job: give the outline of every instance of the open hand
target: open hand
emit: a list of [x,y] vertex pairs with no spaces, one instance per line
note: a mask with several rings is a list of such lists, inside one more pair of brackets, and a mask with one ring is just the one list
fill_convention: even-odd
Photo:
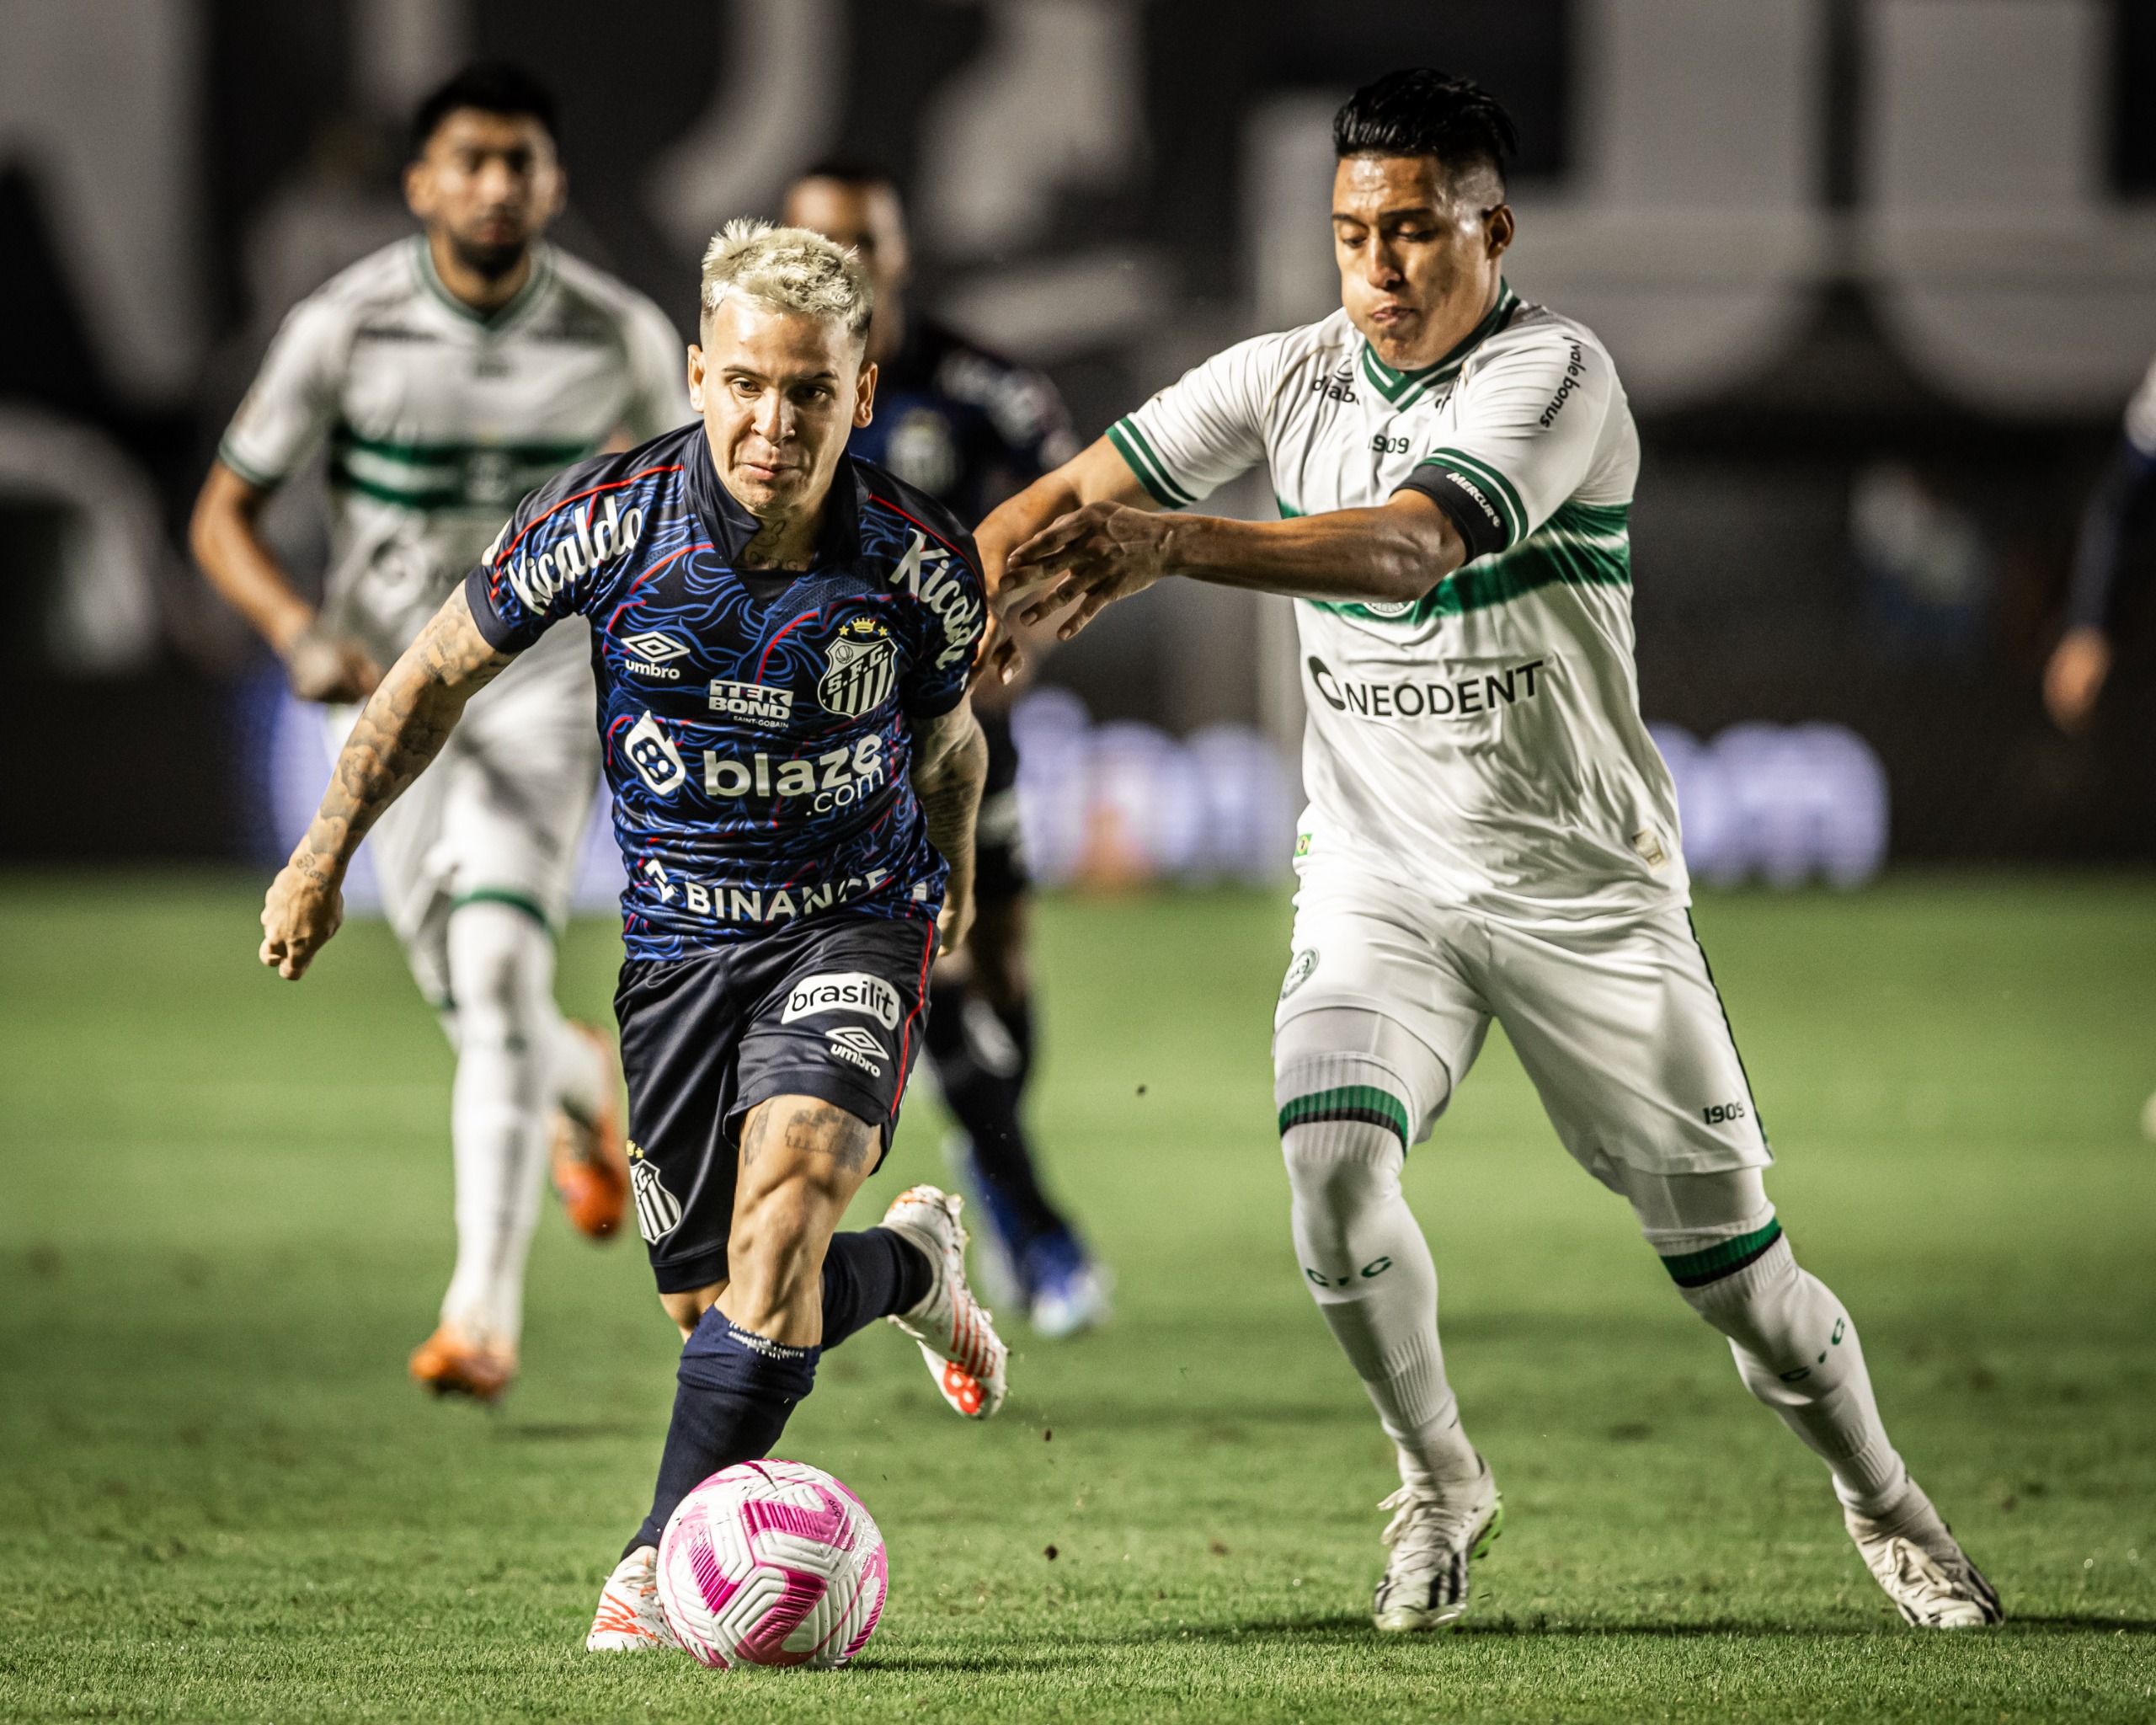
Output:
[[284,656],[290,685],[296,697],[310,702],[350,703],[364,701],[381,681],[383,670],[365,648],[354,640],[311,627],[294,640]]
[[319,949],[337,932],[344,916],[341,891],[334,881],[318,879],[296,863],[288,862],[280,872],[269,889],[260,919],[264,935],[258,953],[261,964],[275,968],[286,980],[296,980],[304,974]]
[[1011,552],[997,598],[1005,615],[1027,625],[1042,622],[1058,611],[1071,608],[1055,632],[1059,639],[1070,640],[1109,604],[1143,590],[1166,574],[1166,546],[1174,525],[1171,518],[1112,502],[1096,502],[1065,515]]

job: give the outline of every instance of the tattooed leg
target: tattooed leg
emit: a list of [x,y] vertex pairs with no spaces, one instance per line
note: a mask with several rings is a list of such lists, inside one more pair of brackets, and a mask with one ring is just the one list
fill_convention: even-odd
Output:
[[919,1300],[931,1271],[919,1252],[884,1229],[834,1237],[835,1225],[875,1164],[880,1129],[818,1098],[785,1095],[752,1109],[742,1129],[739,1183],[728,1248],[729,1280],[700,1316],[684,1309],[698,1294],[662,1296],[686,1333],[675,1400],[651,1510],[627,1549],[656,1544],[680,1498],[716,1471],[769,1454],[796,1404],[811,1391],[821,1351],[904,1298]]

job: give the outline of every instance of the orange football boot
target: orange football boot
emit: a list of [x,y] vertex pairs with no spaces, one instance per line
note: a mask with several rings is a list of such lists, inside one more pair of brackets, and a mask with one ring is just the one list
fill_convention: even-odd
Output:
[[626,1152],[620,1060],[613,1042],[592,1026],[569,1020],[568,1028],[584,1039],[600,1055],[606,1075],[602,1104],[591,1121],[580,1121],[565,1109],[556,1110],[552,1149],[552,1180],[574,1227],[594,1239],[605,1240],[619,1230],[630,1190],[630,1171]]
[[411,1354],[408,1368],[413,1379],[438,1396],[462,1393],[483,1403],[493,1403],[505,1391],[515,1376],[517,1363],[514,1348],[478,1343],[452,1326],[444,1323]]

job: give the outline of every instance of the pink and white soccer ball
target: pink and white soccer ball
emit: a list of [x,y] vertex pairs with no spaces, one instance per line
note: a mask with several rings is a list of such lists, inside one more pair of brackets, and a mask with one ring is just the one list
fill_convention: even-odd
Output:
[[743,1664],[834,1669],[850,1661],[872,1637],[888,1594],[888,1561],[883,1536],[862,1503],[835,1477],[802,1462],[768,1459],[733,1466],[709,1477],[684,1498],[670,1519],[659,1545],[656,1584],[665,1617],[684,1648],[705,1664],[724,1669]]

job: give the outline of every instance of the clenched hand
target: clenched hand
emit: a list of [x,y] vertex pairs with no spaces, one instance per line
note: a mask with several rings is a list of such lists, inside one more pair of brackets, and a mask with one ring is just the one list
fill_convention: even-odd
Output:
[[303,975],[321,948],[337,932],[343,917],[342,892],[334,880],[319,879],[297,863],[288,862],[280,872],[269,889],[260,918],[264,936],[258,953],[261,964],[275,968],[286,980],[296,980]]

